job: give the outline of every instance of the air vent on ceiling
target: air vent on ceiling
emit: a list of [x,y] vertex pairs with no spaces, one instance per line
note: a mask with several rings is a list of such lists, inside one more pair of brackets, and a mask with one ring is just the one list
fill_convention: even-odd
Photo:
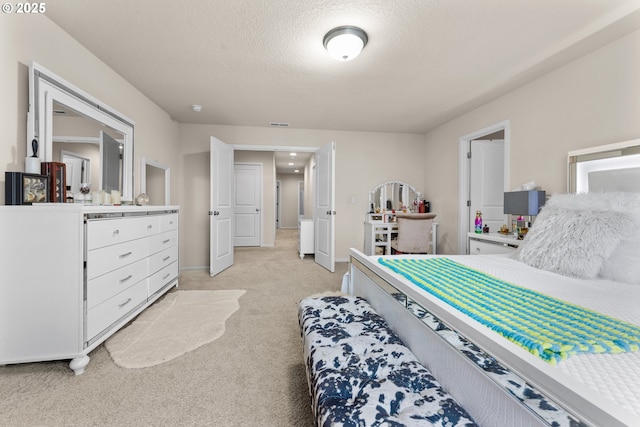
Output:
[[287,127],[290,125],[287,123],[282,123],[274,122],[270,122],[269,125],[271,127]]

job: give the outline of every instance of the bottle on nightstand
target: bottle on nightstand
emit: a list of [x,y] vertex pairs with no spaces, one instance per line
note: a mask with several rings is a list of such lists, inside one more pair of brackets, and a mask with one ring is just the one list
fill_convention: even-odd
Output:
[[482,214],[481,211],[478,210],[476,213],[475,222],[475,233],[480,234],[483,232]]

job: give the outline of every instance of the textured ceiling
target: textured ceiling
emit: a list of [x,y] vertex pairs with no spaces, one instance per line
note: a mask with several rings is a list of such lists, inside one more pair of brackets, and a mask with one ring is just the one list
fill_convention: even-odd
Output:
[[[573,59],[578,55],[638,28],[640,0],[271,0],[191,0],[187,1],[127,0],[47,0],[47,14],[51,19],[171,115],[177,122],[267,127],[270,122],[286,123],[295,128],[422,133],[511,89]],[[340,25],[356,25],[368,32],[369,42],[359,57],[346,63],[332,60],[321,45],[325,32]],[[192,112],[192,103],[204,106],[201,113]]]

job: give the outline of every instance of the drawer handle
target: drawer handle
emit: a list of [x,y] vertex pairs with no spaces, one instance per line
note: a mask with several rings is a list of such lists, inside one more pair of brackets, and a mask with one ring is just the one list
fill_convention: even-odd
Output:
[[169,256],[165,257],[162,261],[164,262],[170,259],[171,257],[172,256]]
[[129,252],[119,255],[119,258],[124,258],[129,256],[132,255],[132,251],[129,251]]
[[132,301],[131,297],[130,299],[129,297],[127,300],[122,303],[118,305],[118,308],[122,308],[123,307]]
[[118,229],[114,230],[112,234],[114,237],[118,235],[119,235],[120,231],[121,230]]
[[166,280],[170,275],[170,273],[168,273],[164,276],[163,276],[162,280]]
[[171,221],[170,220],[169,225],[173,225],[174,221]]
[[151,230],[153,227],[153,225],[149,224],[147,227],[148,230]]
[[162,244],[165,244],[170,242],[171,240],[172,239],[167,239],[163,241]]
[[129,280],[134,276],[130,275],[124,278],[119,280],[119,283],[121,283],[125,282]]

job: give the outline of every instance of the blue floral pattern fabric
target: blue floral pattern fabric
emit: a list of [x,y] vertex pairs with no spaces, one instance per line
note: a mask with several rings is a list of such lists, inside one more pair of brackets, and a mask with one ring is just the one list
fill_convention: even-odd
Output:
[[310,391],[317,426],[336,426],[351,427],[374,426],[475,426],[474,421],[438,383],[435,379],[364,299],[352,296],[325,296],[302,299],[299,308],[299,319],[304,345],[304,354]]
[[543,394],[521,377],[508,369],[493,357],[485,352],[468,340],[449,328],[436,317],[421,306],[401,293],[391,295],[410,312],[462,353],[485,372],[507,392],[520,401],[548,423],[548,425],[555,427],[586,427],[586,424],[569,413],[552,400]]

